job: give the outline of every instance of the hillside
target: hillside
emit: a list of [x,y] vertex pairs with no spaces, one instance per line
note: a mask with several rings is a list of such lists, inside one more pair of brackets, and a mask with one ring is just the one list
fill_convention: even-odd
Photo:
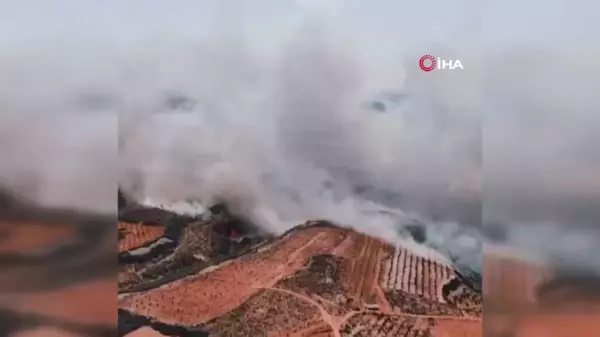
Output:
[[122,232],[120,247],[128,247],[120,252],[119,300],[120,335],[137,336],[167,335],[188,336],[321,336],[481,336],[481,294],[451,266],[423,258],[402,247],[395,247],[378,239],[323,221],[315,221],[300,225],[278,237],[272,237],[232,217],[224,210],[214,210],[198,219],[177,220],[176,216],[166,224],[121,222],[119,226]]

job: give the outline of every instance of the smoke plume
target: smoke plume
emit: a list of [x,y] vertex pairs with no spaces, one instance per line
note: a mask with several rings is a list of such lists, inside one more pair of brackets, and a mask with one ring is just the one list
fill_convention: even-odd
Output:
[[[119,8],[132,22],[106,25],[114,8],[99,4],[97,26],[68,27],[52,35],[31,36],[1,51],[0,106],[8,123],[2,123],[3,157],[3,176],[15,186],[24,181],[41,181],[38,198],[58,201],[58,189],[49,187],[50,181],[82,176],[61,203],[87,202],[98,205],[89,195],[103,190],[112,181],[110,159],[95,156],[118,148],[119,185],[145,203],[196,202],[198,212],[213,203],[225,201],[238,212],[277,233],[308,219],[329,219],[393,241],[405,241],[400,229],[415,225],[425,231],[425,244],[477,268],[482,243],[498,240],[544,258],[586,268],[593,267],[599,204],[598,118],[596,51],[581,45],[550,42],[525,48],[518,46],[488,47],[485,36],[422,45],[400,33],[393,39],[384,34],[367,37],[343,12],[345,6],[339,2],[322,9],[315,1],[294,2],[292,15],[271,18],[279,29],[260,25],[265,2],[241,2],[235,6],[225,1],[201,10],[216,10],[203,21],[171,4],[167,7],[156,2],[143,11],[135,6]],[[33,130],[41,138],[50,120],[60,119],[72,130],[44,144],[56,142],[55,153],[29,143],[21,130]],[[461,61],[465,70],[424,73],[417,66],[418,58],[425,53]],[[77,145],[81,152],[61,161],[54,154]],[[44,119],[14,119],[22,113],[51,116]],[[72,170],[48,167],[56,162],[68,163]],[[90,139],[109,145],[100,151]],[[62,18],[53,8],[39,9],[53,12],[48,17]],[[85,39],[74,33],[87,32]],[[73,168],[93,167],[87,171]]]

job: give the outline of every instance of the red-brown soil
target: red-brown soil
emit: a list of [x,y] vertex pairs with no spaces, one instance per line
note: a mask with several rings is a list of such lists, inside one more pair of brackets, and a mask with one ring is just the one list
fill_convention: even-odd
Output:
[[39,250],[59,244],[66,241],[73,240],[76,233],[73,226],[65,225],[48,225],[38,222],[17,222],[19,223],[0,222],[0,233],[2,236],[0,240],[0,254],[16,253]]
[[[119,308],[158,323],[203,330],[215,336],[387,336],[394,337],[398,335],[415,336],[434,331],[440,336],[481,336],[481,296],[458,279],[451,267],[417,255],[401,247],[393,247],[382,241],[348,229],[317,223],[299,228],[242,256],[210,266],[196,273],[145,291],[120,295]],[[418,311],[405,305],[412,302],[419,304]]]
[[58,319],[65,321],[75,321],[86,324],[112,324],[117,320],[116,305],[115,299],[109,294],[116,294],[117,290],[117,286],[114,279],[109,278],[101,280],[95,280],[84,283],[77,283],[70,287],[51,291],[38,293],[17,295],[6,298],[6,306],[17,312],[40,315],[46,317]]
[[[484,270],[485,318],[484,322],[485,336],[502,337],[508,334],[519,337],[561,337],[566,336],[589,337],[597,336],[600,328],[600,302],[591,297],[588,301],[577,300],[585,294],[576,295],[583,289],[578,289],[575,284],[571,288],[567,282],[563,287],[570,288],[567,296],[562,296],[559,301],[548,301],[544,298],[540,298],[536,291],[545,283],[552,280],[554,276],[552,270],[540,263],[532,262],[514,257],[505,257],[488,255],[484,262]],[[545,296],[550,297],[556,295],[551,293]]]
[[165,226],[150,226],[139,223],[118,222],[118,230],[124,237],[119,240],[119,252],[123,252],[144,246],[144,245],[156,240],[165,234]]

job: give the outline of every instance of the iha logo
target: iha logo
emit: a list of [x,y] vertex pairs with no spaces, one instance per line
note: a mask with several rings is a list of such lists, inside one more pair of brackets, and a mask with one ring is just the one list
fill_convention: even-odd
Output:
[[458,69],[463,70],[464,68],[460,60],[450,60],[442,59],[438,57],[437,58],[428,54],[421,57],[419,61],[419,66],[423,71],[428,72],[435,70],[433,69],[453,70]]

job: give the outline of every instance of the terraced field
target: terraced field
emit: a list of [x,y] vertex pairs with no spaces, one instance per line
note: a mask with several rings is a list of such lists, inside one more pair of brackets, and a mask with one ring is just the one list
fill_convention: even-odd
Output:
[[118,232],[120,236],[119,243],[119,252],[125,252],[130,251],[148,244],[159,239],[160,237],[164,236],[166,230],[164,226],[150,226],[139,223],[118,222]]
[[[122,275],[134,275],[140,287],[128,287],[125,281],[119,285],[119,335],[130,337],[175,336],[258,336],[331,337],[359,336],[392,337],[400,336],[473,337],[490,336],[546,337],[575,335],[579,337],[595,337],[593,324],[600,320],[600,305],[580,304],[577,310],[549,311],[549,307],[560,308],[582,289],[556,280],[556,275],[549,268],[514,258],[488,256],[485,262],[483,293],[449,263],[422,256],[404,246],[394,246],[375,238],[321,220],[302,224],[278,237],[253,232],[252,228],[241,226],[225,211],[211,211],[195,220],[155,210],[149,215],[138,209],[127,218],[141,234],[145,225],[153,228],[127,252],[148,248],[133,260],[122,260]],[[163,238],[172,240],[173,246],[158,253],[152,243]],[[486,321],[482,322],[483,296],[486,300]],[[157,218],[170,219],[161,227],[155,222]]]
[[[481,336],[481,309],[480,294],[461,278],[451,266],[421,257],[402,247],[394,247],[378,239],[330,223],[317,221],[301,225],[276,238],[271,237],[256,241],[244,250],[228,248],[229,255],[216,259],[213,250],[206,248],[210,241],[181,248],[188,232],[185,228],[175,250],[187,256],[204,255],[205,263],[192,272],[154,287],[139,291],[120,290],[119,300],[121,335],[157,333],[179,336],[275,336],[399,336],[424,336],[436,332],[441,336],[453,330],[452,336]],[[224,218],[211,222],[212,216],[205,216],[206,221],[205,231],[220,225]],[[413,302],[420,310],[403,304]],[[164,260],[174,259],[173,255],[167,255]],[[238,239],[230,238],[230,242],[237,243]]]
[[392,254],[384,260],[384,267],[380,276],[381,282],[381,287],[386,291],[402,291],[436,301],[442,298],[439,291],[442,285],[448,281],[452,276],[453,272],[452,268],[448,266],[417,255],[401,247],[395,247]]
[[[484,325],[482,321],[482,295],[452,265],[423,257],[401,246],[394,247],[374,238],[324,222],[312,222],[298,227],[277,238],[268,238],[246,251],[206,265],[192,273],[148,290],[131,293],[123,290],[119,298],[121,334],[129,337],[174,336],[285,336],[309,337],[378,336],[384,337],[407,336],[473,337],[486,336],[552,337],[575,334],[584,337],[596,336],[595,322],[600,321],[600,302],[592,300],[569,307],[563,306],[582,288],[572,287],[573,282],[558,282],[549,268],[514,258],[488,256],[484,277],[486,305],[490,305]],[[192,250],[203,247],[187,245]]]

